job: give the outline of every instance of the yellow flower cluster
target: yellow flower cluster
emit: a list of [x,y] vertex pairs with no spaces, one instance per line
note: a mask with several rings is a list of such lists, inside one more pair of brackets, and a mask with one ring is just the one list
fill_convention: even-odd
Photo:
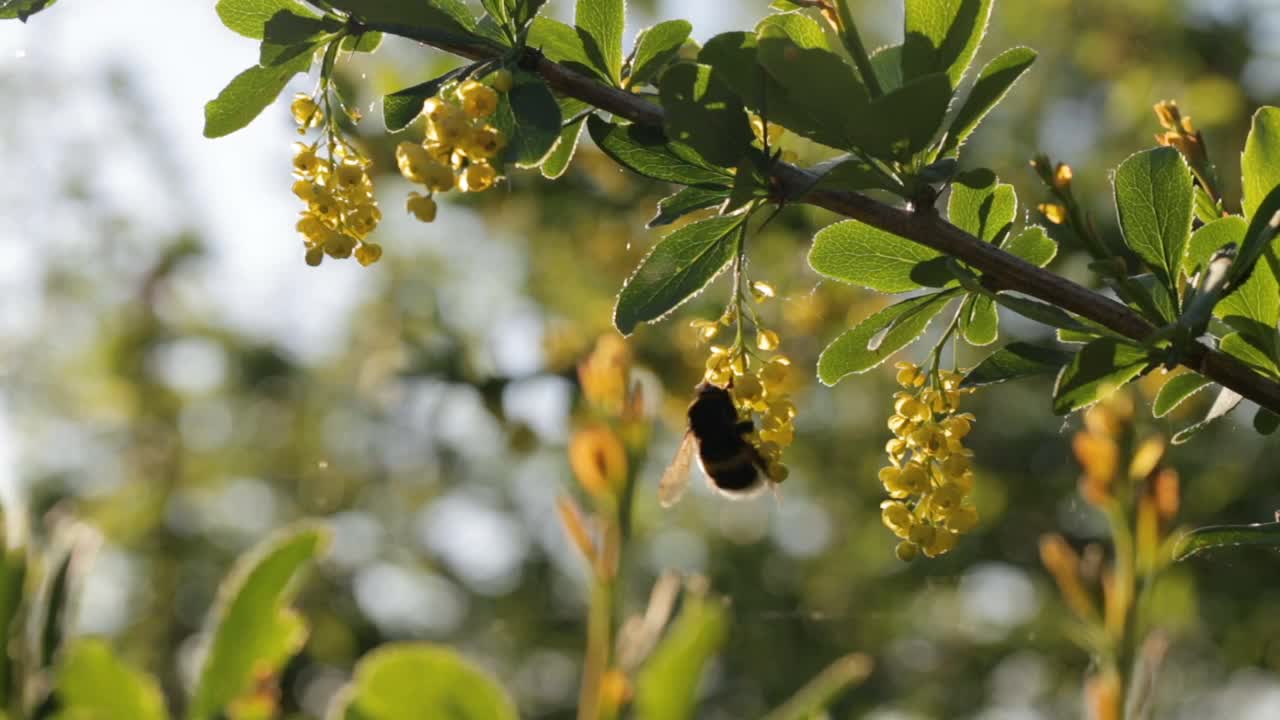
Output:
[[954,547],[959,535],[974,528],[978,522],[978,512],[967,499],[975,483],[970,460],[972,452],[964,447],[963,440],[970,431],[974,415],[958,412],[961,395],[968,391],[960,388],[963,375],[942,370],[932,378],[912,362],[897,363],[897,381],[904,390],[895,394],[894,414],[887,420],[894,437],[885,446],[891,465],[880,469],[879,478],[890,499],[881,504],[882,522],[901,539],[895,551],[900,560],[911,561],[921,552],[930,558],[942,555]]
[[[750,352],[745,348],[740,334],[731,346],[711,345],[704,376],[706,382],[729,390],[742,420],[751,420],[755,429],[746,438],[754,447],[765,464],[765,474],[771,482],[780,483],[788,477],[789,470],[781,461],[783,451],[794,442],[796,407],[790,397],[794,379],[790,360],[786,355],[778,353],[767,359]],[[703,340],[708,342],[716,337],[722,327],[738,324],[738,310],[733,305],[719,320],[696,320],[691,323]],[[777,351],[781,340],[775,331],[756,326],[755,347],[765,353]],[[776,290],[766,282],[758,281],[751,284],[751,293],[758,303],[776,296]]]
[[489,124],[488,120],[498,109],[500,92],[510,88],[511,78],[509,71],[500,70],[492,76],[490,85],[472,79],[447,87],[438,95],[425,100],[422,113],[427,120],[424,142],[400,142],[395,151],[399,171],[407,180],[425,187],[426,194],[411,192],[406,203],[406,210],[423,222],[432,222],[438,213],[434,193],[458,189],[464,192],[480,192],[493,187],[500,177],[491,163],[505,147],[507,139],[499,129]]
[[[307,205],[295,227],[304,239],[306,263],[313,266],[320,265],[325,255],[338,259],[354,256],[364,267],[376,262],[382,255],[382,247],[366,240],[381,220],[381,213],[374,198],[372,181],[368,171],[371,163],[368,157],[344,138],[330,125],[325,134],[327,140],[322,149],[320,140],[310,144],[299,142],[294,145],[293,173],[296,179],[292,187],[293,193]],[[324,112],[310,95],[298,94],[291,105],[291,111],[301,134],[324,123]]]

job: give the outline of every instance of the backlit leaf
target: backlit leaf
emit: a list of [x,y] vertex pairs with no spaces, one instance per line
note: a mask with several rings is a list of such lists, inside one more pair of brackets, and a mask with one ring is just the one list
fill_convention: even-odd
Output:
[[847,375],[864,372],[877,366],[920,336],[934,317],[953,299],[959,296],[959,291],[954,289],[910,298],[890,306],[872,315],[834,340],[822,353],[818,362],[818,377],[824,384],[833,385]]
[[1106,397],[1141,374],[1153,361],[1145,349],[1123,343],[1110,338],[1103,338],[1089,343],[1082,348],[1059,374],[1055,388],[1053,408],[1055,413],[1064,414],[1086,407]]

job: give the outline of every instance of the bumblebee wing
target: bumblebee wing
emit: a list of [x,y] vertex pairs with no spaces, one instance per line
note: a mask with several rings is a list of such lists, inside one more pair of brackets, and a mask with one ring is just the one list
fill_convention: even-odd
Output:
[[692,432],[686,432],[672,462],[665,471],[660,481],[658,489],[659,502],[662,507],[670,507],[679,501],[688,485],[691,465],[697,451],[697,442]]

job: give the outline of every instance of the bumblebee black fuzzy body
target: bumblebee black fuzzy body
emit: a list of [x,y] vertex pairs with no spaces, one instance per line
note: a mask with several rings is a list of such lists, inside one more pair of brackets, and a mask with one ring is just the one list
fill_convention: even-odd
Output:
[[667,507],[678,500],[687,484],[688,471],[694,454],[714,489],[733,497],[750,496],[764,486],[764,462],[755,448],[745,437],[754,428],[751,420],[740,420],[729,390],[707,383],[698,386],[696,396],[687,411],[689,428],[673,462],[664,475],[659,487],[660,502]]

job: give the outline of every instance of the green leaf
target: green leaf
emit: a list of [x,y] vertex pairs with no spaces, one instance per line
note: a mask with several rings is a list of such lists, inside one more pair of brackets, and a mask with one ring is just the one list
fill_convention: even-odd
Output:
[[283,65],[272,67],[254,66],[237,75],[220,93],[216,98],[205,105],[205,117],[204,136],[210,138],[222,137],[246,126],[276,99],[287,83],[296,73],[308,71],[312,60],[311,55],[301,55]]
[[1180,536],[1173,550],[1173,560],[1181,561],[1201,551],[1220,547],[1259,546],[1280,546],[1280,522],[1270,522],[1245,525],[1229,525],[1207,526],[1190,531]]
[[692,31],[692,26],[687,20],[671,20],[663,22],[641,31],[635,42],[635,49],[628,81],[628,87],[636,87],[657,77],[659,73],[678,53]]
[[[1280,287],[1271,262],[1264,256],[1264,262],[1257,263],[1254,271],[1244,283],[1221,299],[1214,309],[1214,315],[1221,318],[1238,330],[1257,337],[1264,337],[1273,333],[1276,325],[1280,320]],[[1190,246],[1183,270],[1189,277],[1204,268],[1216,251],[1230,244],[1241,247],[1249,226],[1240,216],[1226,216],[1204,225],[1192,235]]]
[[1017,198],[1012,185],[999,183],[992,171],[982,169],[959,174],[952,185],[948,206],[948,216],[951,223],[984,241],[999,246],[1010,231],[1017,212]]
[[1269,341],[1236,332],[1232,332],[1219,340],[1219,348],[1224,352],[1242,361],[1256,369],[1273,377],[1280,375],[1280,369],[1273,358],[1273,353],[1270,349],[1262,346]]
[[[768,115],[769,119],[804,137],[835,148],[848,149],[854,146],[859,127],[882,123],[867,123],[860,116],[866,113],[870,100],[854,69],[829,49],[823,29],[808,16],[798,13],[769,16],[758,25],[756,37],[749,39],[730,34],[712,39],[723,39],[713,49],[710,41],[702,54],[710,54],[715,60],[706,60],[722,72],[735,91],[758,112]],[[761,82],[759,73],[749,70],[755,61],[765,70],[771,82]]]
[[870,675],[873,665],[871,658],[860,653],[856,653],[839,658],[820,673],[783,704],[765,716],[764,720],[808,720],[822,715],[824,710],[833,702],[838,695],[850,687],[860,684]]
[[192,698],[189,715],[194,720],[210,720],[221,716],[228,704],[253,688],[263,675],[277,673],[290,656],[300,649],[306,634],[301,618],[287,607],[296,579],[305,565],[323,552],[329,537],[328,532],[314,525],[299,524],[278,532],[238,559],[233,569],[220,586],[217,599],[205,628],[211,639],[203,659],[197,686]]
[[490,675],[464,659],[454,649],[425,643],[388,643],[366,654],[357,664],[354,678],[326,714],[332,720],[400,720],[404,718],[447,718],[451,720],[517,720],[518,715],[514,704],[502,686]]
[[[266,25],[271,18],[282,11],[295,15],[315,19],[320,17],[305,6],[294,0],[219,0],[215,8],[217,14],[225,26],[234,32],[253,39],[263,39]],[[0,17],[4,16],[0,9]]]
[[993,299],[988,296],[971,294],[961,307],[960,324],[961,333],[967,342],[975,346],[985,346],[994,342],[998,337],[998,328],[999,318],[997,306]]
[[0,19],[9,19],[16,18],[24,22],[32,15],[42,11],[53,5],[56,0],[0,0]]
[[1056,257],[1058,246],[1056,242],[1049,237],[1045,229],[1039,226],[1026,227],[1021,233],[1014,236],[1004,244],[1003,249],[1039,267],[1045,267]]
[[324,0],[329,4],[338,9],[349,13],[355,18],[367,24],[378,23],[407,26],[420,30],[435,30],[464,39],[471,37],[476,28],[476,19],[467,7],[465,0]]
[[[27,553],[25,548],[20,546],[15,548],[5,548],[0,557],[0,637],[11,638],[16,635],[20,627],[19,613],[24,601],[24,589],[27,577]],[[19,691],[15,660],[11,653],[0,653],[0,707],[10,707],[12,699],[18,696]],[[18,518],[9,515],[6,521],[10,523],[19,522]]]
[[514,74],[512,90],[500,96],[499,106],[491,122],[507,137],[507,145],[503,153],[504,162],[513,162],[519,167],[535,167],[544,159],[560,137],[562,120],[559,104],[540,76],[519,69]]
[[681,720],[694,717],[697,689],[705,667],[724,642],[729,631],[729,616],[725,603],[704,597],[686,598],[678,616],[666,631],[665,635],[636,676],[635,711],[637,720]]
[[820,177],[813,189],[817,190],[827,189],[847,191],[859,191],[871,189],[881,189],[901,195],[906,193],[905,188],[870,162],[850,154],[846,154],[821,163],[809,169]]
[[1280,107],[1260,107],[1253,116],[1251,127],[1241,160],[1243,180],[1243,206],[1246,217],[1253,218],[1267,195],[1280,184]]
[[1057,307],[1030,298],[1014,295],[1002,291],[995,296],[995,302],[1027,318],[1061,330],[1092,335],[1098,334],[1100,328],[1089,325]]
[[260,49],[259,64],[265,67],[285,64],[299,56],[312,54],[338,27],[328,21],[281,11],[268,20],[264,27],[265,33]]
[[924,274],[933,267],[924,264],[941,257],[937,251],[889,233],[856,220],[846,220],[825,227],[816,234],[808,258],[811,269],[829,278],[883,292],[896,293],[918,289],[926,285]]
[[625,0],[576,0],[575,24],[582,33],[585,50],[594,67],[615,86],[620,85],[623,55],[622,42],[625,18]]
[[991,10],[991,0],[906,0],[905,25],[905,39],[903,57],[903,76],[908,80],[936,72],[945,72],[951,88],[956,87],[968,68],[984,36]]
[[1014,84],[1036,59],[1037,55],[1031,48],[1017,47],[1007,50],[987,64],[980,73],[973,87],[955,115],[940,154],[945,156],[958,150],[976,129],[985,117],[1007,94]]
[[633,124],[625,125],[612,124],[592,114],[588,121],[588,130],[595,144],[614,161],[638,174],[658,180],[709,189],[728,189],[734,180],[726,169],[714,166],[702,159],[688,146],[670,141],[660,129]]
[[988,356],[974,368],[967,373],[962,384],[967,387],[976,387],[1039,375],[1055,374],[1075,357],[1072,353],[1048,347],[1043,347],[1021,342],[1015,342],[1007,345]]
[[663,75],[660,90],[661,101],[666,112],[666,131],[672,139],[690,146],[709,162],[723,166],[735,166],[749,151],[753,137],[745,110],[735,94],[710,66],[698,64],[681,64],[670,68]]
[[95,718],[106,720],[164,720],[168,715],[160,688],[154,678],[127,665],[116,656],[104,641],[93,639],[79,639],[67,649],[58,668],[55,689],[60,707],[55,717],[67,720],[89,720]]
[[745,227],[746,215],[739,214],[712,218],[685,226],[671,233],[658,242],[623,286],[614,311],[614,325],[624,335],[629,335],[639,323],[653,321],[661,318],[698,293],[728,265],[737,250],[741,230]]
[[728,197],[728,193],[722,189],[706,189],[695,187],[686,187],[674,194],[659,201],[657,214],[647,223],[646,227],[651,228],[667,225],[692,212],[712,207],[725,201]]
[[384,33],[373,31],[367,31],[356,35],[349,35],[344,38],[341,45],[343,51],[350,52],[373,53],[380,47],[384,37]]
[[33,665],[26,670],[43,670],[51,667],[73,630],[75,621],[74,613],[76,600],[90,556],[96,552],[98,540],[81,525],[71,524],[58,532],[45,569],[46,575],[41,579],[34,602],[26,619],[28,659]]
[[582,130],[587,118],[583,116],[564,127],[554,147],[542,163],[540,167],[542,175],[549,179],[557,179],[566,171],[575,153]]
[[1171,440],[1171,444],[1175,445],[1182,444],[1209,425],[1232,411],[1239,405],[1243,398],[1232,390],[1224,387],[1220,391],[1206,415],[1203,419],[1185,428],[1174,435]]
[[484,9],[499,27],[506,27],[510,25],[511,18],[507,7],[508,3],[507,0],[481,0],[481,4]]
[[544,16],[538,16],[532,20],[527,40],[528,46],[540,50],[547,58],[565,66],[608,81],[608,77],[597,68],[588,52],[581,33],[573,27]]
[[940,72],[916,78],[872,101],[866,110],[867,117],[877,118],[875,122],[858,121],[852,128],[852,138],[855,145],[869,154],[882,159],[894,159],[905,162],[912,155],[929,147],[944,122],[951,98],[951,88],[945,75]]
[[1173,299],[1179,296],[1178,275],[1183,263],[1190,235],[1193,211],[1193,185],[1189,168],[1179,152],[1172,147],[1162,147],[1136,153],[1125,160],[1117,169],[1114,180],[1115,199],[1121,227],[1126,245],[1150,267]]
[[1158,392],[1153,402],[1153,416],[1158,418],[1165,416],[1180,405],[1186,400],[1211,383],[1209,379],[1194,372],[1189,371],[1177,375],[1169,379]]
[[421,113],[425,100],[436,95],[445,84],[470,72],[475,65],[467,65],[453,70],[436,78],[384,96],[383,101],[384,124],[387,130],[394,132],[402,130],[418,118]]
[[1277,232],[1280,226],[1280,186],[1276,186],[1264,199],[1251,219],[1240,249],[1230,269],[1227,283],[1230,288],[1240,285],[1242,280],[1247,281],[1247,276],[1256,270],[1260,259],[1272,264],[1275,273]]
[[1110,338],[1105,338],[1091,342],[1083,347],[1060,373],[1054,391],[1054,412],[1061,415],[1086,407],[1102,399],[1140,375],[1153,361],[1145,349],[1126,344]]
[[920,336],[931,321],[960,292],[953,289],[906,299],[872,315],[834,340],[821,354],[818,363],[818,377],[825,385],[833,385],[847,375],[864,372],[877,366]]
[[873,52],[870,58],[873,70],[883,91],[889,92],[904,85],[901,64],[903,46],[899,44],[882,47]]

